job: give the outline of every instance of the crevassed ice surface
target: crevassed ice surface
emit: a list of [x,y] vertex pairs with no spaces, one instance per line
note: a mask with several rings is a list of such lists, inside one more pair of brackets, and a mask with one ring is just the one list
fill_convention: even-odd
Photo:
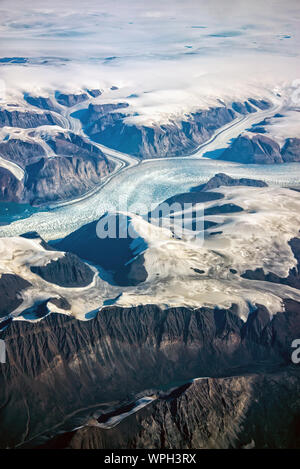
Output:
[[200,160],[189,158],[177,158],[173,160],[159,161],[147,161],[120,173],[101,189],[92,195],[81,200],[59,207],[55,207],[48,211],[41,211],[26,219],[14,222],[9,225],[0,227],[0,236],[13,236],[30,231],[36,231],[47,240],[60,238],[89,222],[97,219],[107,211],[121,210],[130,212],[138,204],[143,204],[150,209],[154,205],[178,193],[187,191],[192,187],[206,181],[220,171],[234,177],[245,177],[265,180],[269,185],[286,186],[294,186],[299,185],[300,177],[300,165],[296,163],[291,163],[280,165],[245,165],[205,159]]

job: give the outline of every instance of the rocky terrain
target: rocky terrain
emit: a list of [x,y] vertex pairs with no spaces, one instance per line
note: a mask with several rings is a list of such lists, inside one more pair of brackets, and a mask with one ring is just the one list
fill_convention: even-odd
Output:
[[259,2],[190,0],[183,1],[72,1],[1,1],[0,106],[0,449],[105,449],[103,463],[118,462],[132,467],[147,461],[135,450],[144,449],[154,457],[181,450],[193,456],[197,449],[300,449],[300,60],[300,5],[296,0]]
[[72,287],[84,287],[88,285],[92,282],[95,273],[83,262],[76,256],[70,253],[66,253],[65,256],[57,260],[53,260],[44,266],[32,266],[30,270],[48,282],[61,286],[69,288]]
[[[208,447],[213,446],[230,447],[235,441],[233,430],[245,444],[260,444],[260,433],[257,429],[266,425],[264,416],[255,418],[255,428],[249,423],[245,428],[244,439],[241,423],[247,409],[259,415],[255,395],[259,396],[259,407],[264,408],[264,398],[258,393],[261,387],[268,391],[262,378],[243,375],[283,369],[288,377],[279,380],[280,387],[273,386],[274,400],[282,400],[281,389],[285,387],[287,396],[295,395],[299,386],[299,374],[289,373],[292,340],[300,335],[300,311],[298,302],[286,301],[286,312],[277,314],[271,321],[267,308],[258,305],[245,324],[237,317],[234,306],[229,310],[173,308],[164,311],[154,305],[132,308],[105,308],[94,320],[83,322],[60,315],[51,315],[36,323],[14,322],[2,334],[6,344],[8,360],[6,364],[1,364],[0,390],[1,412],[1,447],[11,447],[27,442],[26,446],[36,446],[41,440],[37,436],[46,432],[53,436],[54,428],[74,412],[92,406],[102,408],[104,413],[115,407],[114,401],[127,402],[148,389],[171,388],[174,382],[186,381],[199,376],[238,376],[228,380],[207,380],[190,388],[180,397],[156,403],[137,417],[137,423],[129,424],[130,432],[111,431],[112,438],[97,429],[82,431],[73,446],[110,447],[126,445],[145,447],[177,447],[181,432],[186,431],[180,447]],[[279,420],[286,438],[291,432],[291,419],[296,426],[299,409],[294,407],[293,413],[283,412],[274,405],[273,418]],[[285,440],[276,440],[276,431],[271,436],[268,432],[264,434],[266,445],[277,447],[285,444]],[[217,421],[214,429],[225,427],[230,419],[228,433],[212,434],[210,439],[208,429]],[[266,382],[271,386],[272,377],[265,377]],[[162,429],[157,434],[150,429]],[[272,400],[267,411],[272,411]],[[144,430],[139,431],[139,421]],[[192,400],[187,399],[192,392]]]
[[213,190],[218,188],[222,186],[233,187],[237,186],[260,187],[265,187],[268,185],[263,181],[247,178],[238,178],[240,179],[233,178],[223,173],[218,173],[207,182],[199,186],[197,186],[191,189],[192,192],[200,192],[200,191],[204,192]]
[[24,191],[23,185],[8,169],[0,167],[0,202],[21,202],[23,195],[23,189]]
[[36,112],[27,110],[19,109],[12,110],[6,109],[1,109],[0,114],[0,127],[8,126],[11,127],[16,127],[25,129],[45,125],[61,125],[61,119],[57,116],[49,112]]
[[291,138],[287,139],[282,149],[282,154],[283,162],[296,162],[300,161],[300,138]]
[[61,156],[50,158],[41,158],[38,162],[27,167],[27,173],[28,177],[24,189],[24,196],[21,202],[28,202],[33,205],[37,205],[50,202],[69,199],[85,193],[92,189],[101,182],[102,178],[109,174],[112,165],[107,162],[105,158],[101,158],[92,156],[88,159],[77,155],[70,157]]
[[[175,156],[192,153],[198,146],[210,138],[217,129],[229,123],[235,118],[267,109],[271,106],[271,103],[263,99],[250,98],[243,102],[234,102],[230,105],[224,104],[177,117],[169,120],[165,123],[137,124],[129,120],[134,115],[127,101],[122,101],[109,103],[93,102],[93,99],[101,97],[102,92],[97,89],[91,89],[77,93],[63,93],[58,91],[52,96],[35,96],[25,92],[24,99],[32,107],[25,112],[20,108],[15,110],[7,109],[1,110],[2,119],[0,126],[7,126],[25,128],[35,127],[43,125],[55,125],[64,126],[64,121],[60,116],[65,108],[72,110],[76,106],[81,105],[79,109],[74,111],[71,116],[80,120],[85,133],[95,141],[114,149],[142,158],[151,158],[169,156]],[[34,107],[40,109],[39,113],[33,111]],[[88,103],[85,108],[84,101]],[[110,89],[118,89],[116,86]]]
[[[4,302],[1,311],[1,338],[6,343],[7,361],[0,365],[0,447],[145,448],[179,448],[295,447],[298,443],[299,404],[296,396],[299,389],[299,371],[291,360],[293,340],[300,337],[300,308],[298,274],[299,239],[291,234],[299,232],[298,193],[288,189],[268,188],[264,182],[246,178],[238,179],[219,173],[209,181],[186,193],[192,202],[204,204],[208,223],[217,219],[221,228],[206,227],[208,242],[200,247],[172,237],[165,238],[160,228],[149,226],[143,217],[115,215],[117,224],[132,225],[138,238],[102,239],[97,236],[96,222],[83,226],[59,243],[47,244],[34,232],[2,241],[0,289]],[[154,400],[145,407],[133,413],[111,428],[104,425],[110,415],[118,416],[124,408],[132,409],[139,398],[152,396]],[[245,275],[246,266],[263,266],[264,277]],[[271,193],[272,202],[281,208],[273,213],[267,209]],[[183,296],[191,305],[179,305]],[[168,305],[174,298],[178,306]],[[74,428],[82,425],[83,429],[73,432]],[[179,202],[186,197],[184,193],[179,196]],[[276,233],[279,228],[281,245]],[[286,207],[291,208],[286,219]]]
[[[0,142],[0,156],[23,170],[24,174],[22,178],[18,177],[14,168],[5,165],[1,170],[0,201],[5,202],[29,203],[36,206],[47,203],[70,199],[88,192],[101,182],[103,178],[113,171],[115,164],[107,159],[101,150],[76,132],[70,131],[70,120],[80,120],[84,133],[93,140],[114,149],[142,158],[150,158],[190,154],[201,144],[209,139],[216,130],[238,117],[264,110],[271,106],[268,101],[251,99],[244,102],[234,102],[229,106],[222,105],[194,112],[163,124],[140,125],[130,121],[132,117],[132,111],[127,101],[98,102],[102,92],[96,88],[76,93],[63,93],[58,91],[50,95],[34,95],[24,92],[23,103],[4,105],[0,111],[0,127],[4,129],[3,136]],[[288,143],[286,150],[287,159],[292,160],[297,145],[294,141]]]
[[59,110],[57,104],[56,106],[54,100],[49,97],[38,96],[34,96],[27,93],[25,93],[24,96],[25,101],[29,103],[29,104],[38,108],[46,110],[55,111],[55,112]]
[[84,101],[88,98],[88,95],[85,93],[74,94],[64,93],[57,92],[55,96],[57,101],[59,104],[64,106],[71,107]]
[[[85,193],[92,189],[102,181],[114,168],[114,163],[108,160],[100,149],[88,143],[81,137],[70,132],[57,132],[51,135],[46,134],[41,137],[39,133],[32,133],[28,140],[12,139],[0,143],[0,156],[22,167],[25,172],[25,176],[20,182],[8,169],[0,168],[0,197],[2,202],[11,202],[28,203],[32,205],[38,205],[50,202],[69,199]],[[44,144],[52,153],[50,157],[46,154]],[[38,142],[34,138],[38,136]]]
[[46,156],[45,150],[41,144],[37,142],[32,138],[28,140],[23,140],[19,138],[14,138],[12,137],[7,140],[0,142],[0,155],[7,160],[11,161],[22,167],[24,170],[28,165],[38,161],[42,157]]
[[31,286],[29,282],[22,278],[16,275],[12,274],[8,274],[2,273],[0,279],[0,295],[1,299],[0,312],[0,317],[6,316],[17,308],[22,302],[20,294],[23,290]]
[[300,138],[291,138],[287,139],[281,149],[277,142],[271,138],[267,136],[259,134],[254,135],[241,135],[236,139],[232,143],[218,158],[222,160],[237,162],[245,164],[280,164],[288,162],[300,162]]
[[[168,235],[149,225],[145,216],[109,214],[117,224],[132,228],[137,237],[100,238],[97,233],[97,221],[79,228],[59,242],[48,245],[34,233],[7,240],[0,264],[1,323],[0,338],[6,341],[7,362],[0,365],[0,447],[125,448],[184,448],[295,447],[299,444],[298,423],[300,410],[297,398],[300,385],[298,368],[291,363],[292,341],[300,336],[299,257],[296,193],[282,189],[282,212],[274,215],[265,205],[272,190],[264,182],[246,178],[234,179],[221,172],[207,182],[167,199],[165,203],[191,203],[204,208],[204,247],[190,245],[170,228]],[[269,102],[252,100],[195,112],[164,125],[138,125],[130,123],[128,102],[99,103],[100,89],[76,94],[56,93],[50,97],[23,96],[32,110],[6,109],[1,112],[3,132],[0,148],[0,156],[23,171],[23,178],[14,166],[0,168],[0,201],[37,205],[73,198],[95,188],[115,167],[99,148],[81,134],[64,127],[68,113],[76,106],[70,118],[80,120],[85,134],[94,141],[141,158],[173,156],[191,153],[219,128],[235,119],[270,107]],[[249,137],[239,136],[226,151],[245,158],[244,162],[253,163],[293,161],[299,145],[298,139],[288,139],[282,148],[268,137],[259,134]],[[111,415],[117,416],[122,408],[132,409],[141,396],[154,396],[153,401],[112,428],[102,426]],[[294,211],[294,223],[287,222],[285,208],[289,203]],[[286,242],[280,251],[277,230]],[[152,216],[160,219],[160,203]],[[266,252],[263,259],[256,253],[262,249]],[[283,257],[280,267],[274,254]],[[250,236],[255,229],[255,242]]]
[[[102,94],[100,90],[93,89],[76,93],[62,93],[57,91],[53,96],[35,96],[25,93],[24,100],[30,105],[30,109],[25,110],[22,106],[12,109],[7,106],[0,111],[0,127],[8,126],[14,128],[29,129],[47,125],[58,126],[63,130],[66,124],[65,111],[79,105],[79,109],[70,114],[72,118],[80,120],[84,133],[93,140],[110,148],[141,158],[175,157],[193,153],[200,145],[206,141],[220,128],[237,118],[265,110],[271,107],[271,103],[263,99],[250,98],[243,102],[233,102],[229,105],[223,105],[202,110],[178,117],[171,118],[165,123],[156,123],[142,124],[134,121],[130,104],[126,101],[103,103],[98,99]],[[300,158],[298,136],[286,138],[282,145],[270,135],[263,135],[270,122],[266,119],[235,138],[225,150],[219,154],[218,158],[227,161],[249,164],[275,164],[289,162],[298,162]],[[16,162],[20,160],[20,151],[22,151],[20,165],[24,166],[26,159],[34,160],[36,156],[43,155],[44,149],[39,147],[38,143],[18,141],[11,137],[8,142],[4,141],[0,144],[0,155],[6,158],[12,159]],[[68,171],[63,163],[60,172]],[[76,177],[69,173],[67,178]],[[70,133],[70,139],[74,138],[74,134]],[[83,187],[81,191],[86,191],[88,187]],[[76,188],[78,194],[81,188]],[[38,108],[38,112],[33,109]]]
[[[238,115],[256,112],[258,110],[248,103],[233,103],[231,107],[222,106],[193,113],[177,121],[166,124],[146,126],[127,123],[126,119],[127,115],[126,110],[129,104],[125,103],[97,105],[90,104],[86,110],[79,111],[74,117],[78,117],[81,121],[85,131],[93,140],[123,152],[131,154],[141,158],[169,157],[192,153],[200,144],[207,140],[219,128],[230,122]],[[257,101],[257,106],[269,107],[269,103],[262,101],[263,105]]]
[[220,449],[237,448],[242,449],[299,448],[300,440],[299,422],[300,408],[297,394],[300,390],[299,371],[295,366],[294,368],[271,373],[258,374],[250,373],[246,375],[222,378],[213,378],[196,380],[192,383],[178,388],[169,394],[166,393],[152,404],[127,418],[114,428],[106,429],[89,426],[63,436],[47,443],[43,447],[49,448],[54,447],[78,449],[118,448],[142,449]]

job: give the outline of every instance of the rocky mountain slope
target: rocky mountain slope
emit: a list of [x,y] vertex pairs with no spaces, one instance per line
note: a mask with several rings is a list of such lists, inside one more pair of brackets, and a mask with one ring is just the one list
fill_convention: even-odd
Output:
[[[270,188],[262,181],[231,178],[224,174],[218,174],[207,183],[177,197],[181,203],[187,194],[191,201],[203,206],[208,220],[218,224],[218,228],[206,227],[203,246],[170,235],[170,230],[150,225],[143,217],[133,214],[125,216],[124,225],[131,224],[139,238],[102,240],[97,235],[96,222],[81,228],[54,246],[47,245],[34,232],[21,237],[0,239],[0,288],[5,301],[0,328],[0,338],[6,342],[7,362],[0,365],[0,447],[37,447],[50,440],[49,444],[60,445],[56,435],[82,425],[88,426],[71,435],[65,447],[140,447],[276,447],[297,445],[298,400],[299,374],[291,365],[292,342],[300,337],[300,306],[298,276],[299,193],[288,189]],[[129,406],[142,396],[153,396],[157,399],[112,429],[98,427],[107,414],[118,415],[118,409]],[[106,272],[111,265],[109,255],[113,260],[115,283],[119,281],[120,266],[134,266],[135,272],[147,274],[128,284],[113,285]],[[261,266],[265,275],[272,273],[278,277],[253,279],[243,275],[250,266],[252,271]],[[202,377],[211,379],[191,384],[191,380]],[[95,264],[89,266],[75,254]],[[276,422],[281,422],[280,434],[276,428]],[[132,269],[126,278],[132,281]]]
[[218,157],[218,159],[246,164],[279,164],[291,162],[300,162],[300,138],[286,138],[282,146],[274,139],[260,133],[252,135],[248,134],[242,134],[229,145]]
[[20,202],[23,197],[23,192],[24,188],[22,182],[17,179],[8,169],[0,167],[0,202]]
[[22,300],[20,296],[20,293],[27,288],[31,286],[29,282],[17,275],[11,274],[2,273],[0,279],[0,295],[1,299],[0,312],[0,318],[7,315],[13,311],[20,305],[22,304]]
[[31,111],[27,109],[26,110],[22,109],[1,109],[0,116],[0,127],[8,126],[9,127],[16,127],[24,129],[38,127],[36,126],[51,125],[61,125],[61,120],[59,116],[55,115],[50,112],[37,112]]
[[[83,194],[92,189],[102,181],[114,168],[114,163],[108,160],[100,149],[88,143],[81,137],[71,132],[59,132],[48,134],[40,134],[36,131],[26,140],[12,138],[0,143],[0,156],[22,167],[26,174],[20,182],[8,169],[0,168],[0,200],[6,203],[10,201],[35,205],[72,198]],[[45,150],[45,144],[47,149],[48,155]]]
[[[155,124],[150,126],[130,123],[126,118],[130,115],[125,111],[129,104],[123,103],[98,105],[90,104],[87,109],[79,111],[74,117],[78,117],[81,121],[85,131],[93,140],[123,152],[143,158],[151,158],[169,156],[176,156],[193,152],[200,144],[207,140],[219,128],[230,122],[238,115],[256,112],[258,109],[247,103],[233,103],[231,107],[222,106],[195,112],[166,124]],[[264,102],[266,107],[271,105]]]
[[[200,306],[196,307],[163,307],[147,303],[126,307],[115,306],[115,295],[126,297],[131,292],[135,302],[145,301],[145,291],[155,284],[149,264],[145,264],[151,276],[138,285],[125,288],[110,287],[98,276],[85,288],[86,281],[91,279],[90,267],[72,255],[53,250],[34,234],[28,234],[24,238],[6,239],[6,251],[11,243],[12,252],[2,256],[0,286],[6,307],[19,312],[19,320],[12,321],[2,311],[1,338],[6,343],[7,361],[0,365],[0,447],[32,447],[63,444],[57,434],[81,425],[88,426],[63,438],[64,446],[78,448],[126,447],[163,448],[182,447],[292,447],[298,444],[296,429],[299,416],[299,403],[297,397],[299,386],[299,372],[291,367],[292,341],[300,337],[300,302],[290,298],[297,293],[298,283],[292,288],[263,280],[239,279],[241,272],[233,271],[231,261],[226,268],[224,281],[231,298],[231,308],[220,307],[220,296],[214,299],[216,307]],[[204,287],[212,276],[215,297],[218,293],[217,271],[209,273],[196,261],[198,273],[189,266],[186,274],[186,259],[181,257],[180,272],[176,267],[174,254],[170,264],[175,278],[183,275],[192,295],[194,288]],[[268,190],[262,182],[246,181],[252,187],[242,186],[240,182],[220,174],[199,189],[200,194],[215,194],[209,189],[240,191],[250,190],[252,195]],[[118,409],[130,405],[142,396],[153,396],[157,398],[146,407],[124,419],[114,428],[98,428],[107,414],[118,415]],[[265,306],[257,300],[248,305],[248,317],[242,320],[239,307],[234,301],[253,283],[253,292],[274,292],[269,296],[255,298],[267,298]],[[167,290],[172,271],[160,271],[159,287]],[[7,294],[7,285],[25,304],[11,302],[15,297]],[[281,193],[288,201],[298,195],[293,190]],[[15,275],[5,276],[6,257]],[[269,286],[274,285],[282,299],[280,305],[275,299],[275,290],[269,290]],[[81,321],[71,315],[88,311]],[[235,293],[230,294],[227,277],[235,287]],[[193,378],[211,377],[205,380],[189,384]],[[109,298],[99,312],[102,296]],[[80,247],[81,233],[77,232],[78,242]],[[126,255],[134,255],[129,246]],[[143,245],[145,257],[149,248]],[[243,287],[237,293],[238,281]],[[280,431],[275,428],[278,421],[281,425]],[[82,236],[90,247],[87,236]],[[222,268],[220,261],[216,267]]]
[[[7,349],[7,364],[1,364],[0,387],[1,416],[0,423],[1,447],[12,446],[24,443],[36,445],[39,440],[37,436],[46,432],[51,435],[67,416],[92,405],[106,412],[120,403],[132,400],[135,395],[146,390],[172,386],[174,382],[187,381],[198,376],[238,375],[255,371],[267,372],[270,366],[274,368],[290,365],[291,343],[300,333],[300,304],[286,300],[286,312],[277,314],[271,322],[267,309],[258,305],[245,324],[237,317],[234,306],[229,310],[173,308],[164,311],[154,305],[131,308],[105,308],[94,320],[83,322],[60,315],[52,315],[37,323],[14,322],[2,333]],[[197,419],[197,408],[184,417],[188,429]],[[219,413],[230,411],[225,399],[220,401],[214,412]],[[176,446],[178,438],[165,435],[164,447]],[[249,391],[237,398],[245,401],[249,398]],[[189,445],[188,433],[181,445]],[[290,423],[285,419],[281,424],[285,429]],[[146,445],[158,445],[151,438]],[[259,418],[258,425],[263,425],[263,419]],[[154,428],[156,419],[150,417]],[[209,426],[209,418],[202,423]],[[251,394],[253,406],[256,397]],[[200,437],[194,444],[200,444]],[[233,396],[230,404],[233,409]],[[247,378],[243,381],[247,387]]]
[[48,264],[39,266],[32,266],[30,270],[48,282],[68,288],[73,287],[84,287],[88,285],[92,282],[95,273],[83,262],[76,256],[70,253],[66,253],[65,256],[57,260],[51,260]]
[[300,442],[299,420],[300,406],[297,394],[300,390],[299,370],[296,367],[273,373],[253,374],[222,378],[201,379],[159,397],[155,402],[124,420],[113,429],[102,429],[95,426],[89,426],[49,442],[44,447],[57,447],[77,449],[123,448],[138,449],[217,449],[240,448],[246,449],[263,448],[299,448]]
[[137,115],[131,106],[129,100],[124,100],[107,102],[107,98],[103,103],[98,98],[103,95],[100,90],[95,89],[74,93],[61,92],[57,91],[53,95],[43,96],[24,94],[24,100],[28,108],[20,103],[12,108],[9,103],[0,110],[0,127],[5,127],[28,129],[47,125],[52,126],[66,127],[66,113],[70,112],[72,117],[80,120],[85,133],[93,140],[114,149],[142,158],[150,158],[182,155],[191,153],[201,144],[210,138],[217,129],[229,123],[235,118],[267,109],[271,106],[271,103],[263,99],[254,99],[250,97],[248,101],[236,102],[226,105],[221,102],[219,106],[211,107],[180,116],[173,116],[164,123],[153,123],[145,124],[137,123],[131,119]]

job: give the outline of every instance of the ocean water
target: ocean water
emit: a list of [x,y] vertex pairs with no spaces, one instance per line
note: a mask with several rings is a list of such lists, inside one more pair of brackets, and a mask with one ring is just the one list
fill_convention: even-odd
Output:
[[35,208],[28,204],[20,204],[12,202],[7,203],[0,203],[0,226],[2,226],[13,222],[14,221],[24,219],[30,217],[34,213],[39,210]]

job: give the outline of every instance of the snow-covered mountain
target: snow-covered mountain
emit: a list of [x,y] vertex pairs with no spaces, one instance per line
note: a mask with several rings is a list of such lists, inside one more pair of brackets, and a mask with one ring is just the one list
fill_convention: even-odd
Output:
[[0,438],[0,448],[182,448],[275,448],[299,447],[300,380],[297,347],[300,335],[300,31],[299,1],[276,1],[193,0],[107,1],[54,0],[50,3],[3,0],[0,6]]

